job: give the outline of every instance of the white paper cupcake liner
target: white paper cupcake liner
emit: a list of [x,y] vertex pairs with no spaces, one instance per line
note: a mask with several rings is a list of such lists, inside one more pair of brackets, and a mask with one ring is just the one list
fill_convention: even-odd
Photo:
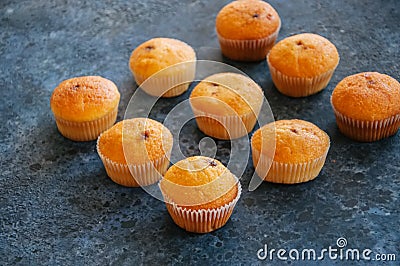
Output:
[[375,141],[394,135],[398,130],[400,126],[400,114],[395,115],[390,117],[386,119],[371,121],[359,120],[351,118],[342,114],[335,109],[332,104],[332,106],[336,119],[336,121],[340,131],[345,135],[350,138],[362,142],[371,142]]
[[217,33],[222,53],[227,57],[233,60],[242,61],[257,61],[264,60],[269,51],[274,45],[279,33],[280,25],[277,30],[269,36],[260,39],[252,40],[238,40],[228,39],[223,37]]
[[220,116],[204,112],[192,106],[192,109],[195,116],[198,127],[203,133],[207,135],[215,138],[227,140],[230,139],[234,139],[242,137],[248,134],[254,127],[257,119],[256,115],[252,111],[247,114],[239,116],[234,115],[230,116]]
[[292,77],[285,75],[279,71],[271,65],[269,60],[269,56],[267,56],[267,60],[272,80],[277,89],[283,94],[292,97],[303,97],[311,95],[316,93],[324,89],[328,84],[331,79],[336,67],[332,70],[326,72],[320,75],[313,77],[306,77],[302,78],[298,77]]
[[160,97],[173,97],[178,96],[184,93],[188,88],[190,84],[193,80],[195,76],[196,62],[186,62],[193,65],[189,65],[185,70],[179,71],[171,75],[167,75],[155,74],[150,77],[143,76],[138,74],[139,73],[134,73],[136,83],[140,85],[141,89],[151,96]]
[[201,233],[207,233],[215,230],[220,228],[224,226],[232,214],[233,210],[241,195],[242,190],[240,182],[238,180],[238,190],[237,195],[234,200],[227,204],[218,208],[214,209],[205,209],[193,210],[181,207],[174,203],[165,195],[164,196],[166,203],[167,210],[174,221],[178,226],[190,232]]
[[327,150],[321,157],[315,159],[308,162],[302,163],[282,163],[273,161],[270,157],[266,156],[256,149],[252,147],[253,163],[255,169],[257,174],[266,181],[275,183],[292,184],[301,183],[309,181],[315,179],[319,174],[325,162],[329,148],[329,146]]
[[124,186],[131,187],[136,187],[147,186],[158,182],[168,169],[169,163],[169,154],[163,156],[152,162],[148,162],[141,164],[125,164],[117,163],[108,158],[103,154],[101,152],[98,145],[101,135],[98,139],[96,148],[106,170],[108,176],[116,183]]
[[118,104],[112,111],[100,118],[92,121],[77,122],[65,120],[58,117],[55,117],[56,122],[59,132],[65,137],[72,140],[77,141],[88,141],[95,140],[103,132],[111,127],[115,122],[117,117],[118,109]]

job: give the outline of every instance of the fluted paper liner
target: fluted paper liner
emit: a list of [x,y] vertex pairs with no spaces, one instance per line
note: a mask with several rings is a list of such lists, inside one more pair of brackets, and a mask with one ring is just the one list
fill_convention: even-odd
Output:
[[189,88],[190,82],[194,80],[195,74],[195,70],[196,62],[187,62],[194,65],[190,66],[176,73],[169,75],[163,74],[165,73],[157,74],[157,73],[150,77],[143,76],[138,74],[139,73],[134,73],[135,81],[140,86],[143,91],[152,96],[159,97],[173,97],[178,96],[184,93]]
[[283,163],[274,161],[268,156],[262,153],[258,150],[252,146],[253,164],[257,174],[263,179],[267,181],[275,183],[292,184],[300,183],[309,181],[315,179],[319,174],[325,162],[329,147],[327,149],[325,153],[320,157],[305,163]]
[[284,74],[279,71],[271,65],[268,56],[267,59],[268,64],[272,80],[277,89],[283,94],[292,97],[303,97],[311,95],[316,93],[324,89],[328,84],[331,79],[336,67],[332,70],[326,72],[320,75],[313,77],[291,77]]
[[235,206],[241,195],[242,188],[240,182],[237,182],[238,188],[237,195],[234,200],[225,205],[218,208],[212,209],[205,209],[193,210],[182,207],[179,206],[170,200],[167,195],[163,195],[165,200],[167,209],[171,217],[178,226],[190,232],[199,233],[207,233],[218,229],[222,227],[226,224],[232,213]]
[[59,131],[63,136],[69,139],[76,141],[89,141],[97,139],[100,134],[108,129],[115,123],[117,116],[118,108],[118,104],[114,109],[102,117],[98,119],[90,121],[78,122],[65,120],[55,116],[56,123]]
[[101,136],[97,139],[97,151],[101,159],[106,170],[107,174],[115,183],[128,187],[137,187],[150,185],[155,183],[159,181],[164,173],[166,172],[169,165],[169,155],[165,155],[161,157],[154,161],[150,161],[145,163],[139,164],[123,164],[115,162],[108,158],[103,154],[101,152],[98,145],[100,140]]
[[242,115],[220,116],[204,112],[192,106],[192,109],[195,116],[197,125],[200,130],[207,135],[213,137],[226,140],[239,138],[244,136],[251,132],[255,125],[257,118],[255,114],[252,111],[246,114]]
[[400,114],[395,115],[390,117],[386,119],[371,121],[360,120],[351,118],[342,114],[335,109],[332,104],[336,119],[336,121],[340,131],[345,135],[350,138],[362,142],[371,142],[375,141],[394,135],[398,130],[400,126]]
[[233,60],[242,61],[257,61],[264,60],[269,51],[274,45],[278,35],[280,28],[280,24],[278,28],[274,33],[264,38],[252,40],[237,40],[225,38],[217,33],[222,53],[227,57]]

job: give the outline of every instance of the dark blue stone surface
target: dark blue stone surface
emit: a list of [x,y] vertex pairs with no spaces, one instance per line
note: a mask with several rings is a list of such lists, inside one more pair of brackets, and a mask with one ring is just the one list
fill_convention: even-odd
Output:
[[[63,79],[83,75],[100,75],[115,81],[121,93],[118,120],[122,119],[128,102],[136,87],[128,66],[129,54],[138,45],[149,38],[161,36],[181,39],[194,47],[201,59],[207,58],[209,47],[219,50],[214,25],[216,14],[228,1],[91,1],[55,0],[21,1],[1,0],[0,5],[0,212],[0,264],[134,265],[139,264],[254,264],[285,263],[277,259],[260,261],[256,252],[266,244],[271,248],[295,249],[336,247],[338,237],[345,237],[348,243],[346,248],[371,249],[374,253],[394,253],[400,261],[400,216],[399,212],[400,170],[400,134],[374,143],[357,143],[346,138],[338,131],[330,104],[330,96],[335,85],[345,76],[362,71],[379,71],[400,80],[400,0],[350,0],[326,0],[270,1],[280,14],[283,23],[279,39],[299,32],[313,32],[325,36],[337,46],[341,61],[328,87],[317,95],[299,99],[287,98],[274,88],[265,62],[246,64],[220,59],[244,71],[262,86],[276,119],[299,118],[313,122],[328,133],[331,139],[331,146],[325,166],[317,179],[305,184],[289,186],[264,183],[253,193],[246,190],[254,170],[250,162],[241,180],[244,192],[230,220],[222,229],[203,235],[187,233],[176,226],[169,216],[163,203],[155,199],[139,188],[125,188],[113,183],[107,176],[95,149],[95,142],[78,143],[66,140],[58,132],[48,104],[52,91]],[[197,142],[204,136],[192,120],[184,129],[180,142],[186,155],[198,154]],[[189,96],[187,92],[178,98],[161,100],[155,108],[153,116],[161,122],[171,107]],[[217,141],[220,161],[226,161],[229,151],[229,142]],[[350,263],[349,261],[326,259],[318,264]],[[311,262],[291,260],[288,264],[307,264]]]

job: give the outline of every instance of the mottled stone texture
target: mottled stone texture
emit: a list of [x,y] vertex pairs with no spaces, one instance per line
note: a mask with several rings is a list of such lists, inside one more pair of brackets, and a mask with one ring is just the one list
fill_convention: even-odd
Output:
[[[400,80],[400,0],[350,0],[322,0],[270,1],[282,17],[282,27],[279,39],[299,32],[313,32],[325,36],[337,46],[341,60],[331,82],[323,92],[307,98],[295,99],[282,95],[274,88],[265,62],[245,64],[220,59],[243,70],[261,85],[277,119],[300,118],[314,122],[331,136],[331,148],[324,168],[316,180],[306,184],[289,186],[264,183],[254,192],[245,190],[231,219],[223,229],[204,235],[187,233],[176,226],[169,216],[163,203],[153,198],[140,189],[125,188],[113,183],[107,176],[95,149],[95,142],[78,143],[67,140],[58,133],[49,106],[50,93],[61,80],[80,75],[100,75],[115,81],[121,93],[118,120],[122,119],[126,106],[136,87],[128,67],[129,54],[140,43],[152,37],[162,36],[179,38],[195,47],[200,58],[207,58],[211,51],[218,52],[214,21],[217,11],[229,1],[89,1],[57,0],[20,1],[2,0],[0,4],[0,159],[0,264],[68,264],[72,265],[111,264],[119,265],[200,263],[223,264],[259,264],[256,253],[265,243],[271,248],[314,248],[318,250],[336,245],[337,237],[346,237],[350,248],[370,248],[375,252],[396,253],[399,261],[400,239],[399,235],[400,147],[399,135],[374,143],[357,143],[346,138],[338,131],[330,105],[330,96],[335,85],[345,76],[362,71],[380,71]],[[204,136],[192,121],[185,127],[180,139],[185,155],[198,154],[197,142]],[[161,121],[171,107],[189,96],[188,92],[177,98],[160,100],[152,116]],[[225,163],[229,152],[229,142],[217,141],[219,158]],[[246,189],[254,170],[250,161],[241,181]],[[324,260],[327,265],[340,261]]]

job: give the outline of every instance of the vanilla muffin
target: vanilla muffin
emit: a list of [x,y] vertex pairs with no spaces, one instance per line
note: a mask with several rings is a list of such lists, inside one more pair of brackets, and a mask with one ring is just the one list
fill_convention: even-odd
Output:
[[[306,182],[311,180],[318,176],[324,164],[330,145],[329,136],[323,131],[313,124],[309,122],[301,120],[281,120],[267,124],[255,132],[251,140],[251,144],[254,167],[258,175],[265,180],[270,182],[290,184]],[[274,149],[275,144],[275,154],[270,154]]]
[[97,151],[105,167],[107,174],[114,182],[124,186],[133,187],[144,186],[156,183],[166,171],[169,165],[169,159],[173,143],[173,137],[169,130],[159,122],[147,118],[135,118],[121,121],[108,130],[101,134],[97,142]]
[[222,52],[225,56],[231,59],[241,61],[255,61],[264,60],[268,52],[274,44],[277,38],[280,29],[281,23],[280,17],[274,8],[269,4],[263,1],[255,0],[244,0],[240,1],[234,1],[223,7],[218,14],[216,18],[216,29]]
[[225,56],[233,60],[244,61],[256,61],[263,60],[276,41],[281,25],[280,17],[274,8],[269,4],[263,1],[255,0],[244,0],[240,1],[233,1],[221,9],[216,18],[216,29],[222,52]]
[[116,120],[120,95],[116,86],[112,81],[98,76],[84,76],[69,79],[62,82],[54,89],[50,101],[50,106],[55,118],[58,129],[63,136],[72,140],[79,141],[85,141],[94,140],[104,131],[112,126]]
[[264,97],[262,89],[250,78],[240,74],[232,73],[218,73],[206,78],[197,85],[193,90],[190,96],[190,103],[195,116],[198,127],[201,131],[210,136],[220,139],[235,139],[247,135],[253,128],[255,124],[263,102]]
[[185,43],[179,40],[167,38],[155,38],[147,41],[138,46],[132,53],[130,58],[129,65],[136,82],[145,92],[153,96],[172,97],[177,96],[185,92],[188,88],[189,84],[195,78],[196,58],[196,54],[192,47]]
[[162,193],[169,213],[176,224],[187,231],[199,233],[205,233],[213,231],[225,225],[231,214],[241,194],[241,185],[237,178],[223,165],[217,160],[211,158],[200,156],[185,158],[169,168],[164,177],[159,184]]
[[267,61],[272,79],[277,89],[282,93],[288,96],[295,97],[302,97],[314,94],[324,89],[328,84],[339,62],[339,55],[335,45],[325,38],[315,34],[307,33],[303,33],[286,38],[277,43],[270,51],[267,57]]
[[336,117],[336,121],[340,131],[345,135],[357,141],[368,142],[379,140],[390,136],[396,134],[400,126],[400,83],[393,78],[387,75],[374,72],[365,72],[349,76],[345,78],[337,85],[332,94],[331,103]]

